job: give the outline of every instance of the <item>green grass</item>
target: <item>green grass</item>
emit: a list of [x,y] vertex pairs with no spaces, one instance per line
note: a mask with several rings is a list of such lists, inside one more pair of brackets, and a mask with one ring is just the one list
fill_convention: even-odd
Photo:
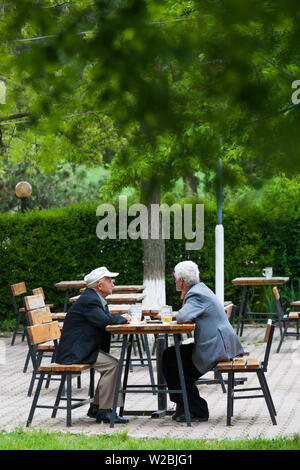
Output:
[[123,432],[110,435],[92,435],[55,432],[50,432],[43,430],[27,430],[19,429],[12,432],[0,431],[0,449],[3,450],[300,450],[300,435],[294,434],[293,436],[270,439],[261,438],[237,440],[224,439],[220,440],[184,439],[163,438],[159,439],[149,438],[133,438],[128,436],[127,432]]

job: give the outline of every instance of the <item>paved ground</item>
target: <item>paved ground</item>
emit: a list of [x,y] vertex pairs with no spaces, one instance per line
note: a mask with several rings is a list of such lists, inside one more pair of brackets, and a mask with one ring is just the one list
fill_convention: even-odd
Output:
[[[300,431],[300,341],[288,337],[283,344],[280,353],[276,354],[279,332],[275,331],[267,378],[277,412],[277,426],[272,425],[264,398],[240,400],[234,402],[235,411],[231,427],[226,427],[226,396],[219,385],[200,385],[200,393],[208,401],[210,412],[210,420],[204,423],[192,423],[192,427],[173,422],[170,415],[156,420],[148,416],[138,417],[131,416],[129,425],[117,425],[111,430],[107,424],[99,424],[86,416],[88,405],[72,411],[72,428],[67,428],[65,422],[65,410],[59,410],[56,419],[51,419],[51,409],[37,409],[32,424],[32,428],[101,434],[120,432],[126,429],[129,435],[135,437],[165,437],[218,439],[225,438],[251,438],[259,436],[267,438],[291,435]],[[17,336],[15,346],[10,346],[10,338],[0,337],[0,371],[1,385],[0,398],[1,402],[0,421],[0,429],[12,430],[18,427],[25,428],[28,415],[32,400],[27,393],[32,371],[31,366],[26,374],[22,372],[27,350],[26,342],[21,342],[21,336]],[[262,358],[264,353],[264,327],[250,326],[245,328],[242,339],[244,348],[253,356]],[[127,394],[126,401],[126,409],[155,409],[157,397],[150,394]],[[147,367],[135,367],[130,374],[129,383],[146,383],[149,377]],[[49,389],[42,389],[43,404],[53,404],[58,382],[52,382]],[[74,380],[74,389],[78,396],[87,395],[89,373],[84,373],[82,377],[82,389],[78,391]],[[249,374],[247,386],[256,387],[256,374]],[[118,355],[119,349],[114,349],[114,354]],[[212,378],[212,374],[208,373],[205,377]]]

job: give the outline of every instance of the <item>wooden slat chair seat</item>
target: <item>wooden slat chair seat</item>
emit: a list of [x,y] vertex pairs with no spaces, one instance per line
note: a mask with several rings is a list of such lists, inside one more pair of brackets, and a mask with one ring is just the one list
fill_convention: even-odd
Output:
[[[25,310],[24,306],[20,307],[17,303],[16,297],[20,296],[23,305],[23,300],[24,296],[27,292],[26,284],[23,282],[17,283],[9,286],[15,315],[17,319],[12,338],[11,345],[14,345],[15,339],[17,334],[22,334],[22,341],[24,340],[26,335],[25,330],[26,326],[25,315]],[[24,327],[23,331],[19,329],[20,325],[23,321]]]
[[[52,409],[52,418],[56,417],[58,408],[67,410],[66,417],[66,422],[67,426],[72,426],[71,413],[72,409],[76,408],[92,401],[94,396],[94,370],[90,364],[75,364],[63,365],[52,362],[51,364],[39,366],[38,370],[39,374],[39,378],[26,425],[27,427],[31,424],[36,408],[48,408]],[[30,341],[32,345],[43,344],[49,341],[58,341],[61,334],[58,322],[53,320],[52,322],[35,325],[28,327],[28,333]],[[42,405],[38,404],[40,394],[43,381],[46,375],[60,375],[60,383],[54,405]],[[72,397],[72,377],[77,376],[86,370],[90,370],[90,377],[89,398],[85,399]],[[62,397],[65,386],[65,381],[67,384],[67,397]],[[66,406],[60,406],[61,399],[67,401]]]
[[[274,331],[274,325],[272,321],[268,320],[264,341],[266,345],[265,353],[263,361],[255,357],[237,357],[230,361],[224,362],[219,362],[216,367],[219,372],[228,374],[227,403],[227,426],[231,425],[231,419],[233,415],[233,403],[234,399],[244,399],[259,398],[263,397],[265,399],[273,425],[277,424],[275,416],[276,416],[276,412],[269,388],[268,387],[265,375],[267,368],[268,362]],[[247,375],[247,373],[256,373],[260,386],[261,387],[249,388],[235,388],[235,378],[234,373],[240,372]],[[258,391],[262,391],[261,395],[246,395],[248,396],[235,395],[236,392]]]
[[90,369],[91,366],[88,364],[70,364],[66,365],[54,363],[51,364],[47,366],[40,366],[39,370],[45,372],[48,374],[54,374],[64,372],[64,371],[69,372],[77,372],[79,373],[85,370]]
[[[294,337],[299,340],[300,336],[300,320],[299,316],[300,312],[289,312],[287,315],[284,311],[280,299],[280,295],[277,287],[273,287],[273,294],[275,298],[276,308],[280,333],[280,341],[277,348],[277,353],[279,353],[283,342],[285,338],[290,336]],[[296,329],[294,328],[296,321]],[[291,326],[293,329],[292,331],[290,330]]]

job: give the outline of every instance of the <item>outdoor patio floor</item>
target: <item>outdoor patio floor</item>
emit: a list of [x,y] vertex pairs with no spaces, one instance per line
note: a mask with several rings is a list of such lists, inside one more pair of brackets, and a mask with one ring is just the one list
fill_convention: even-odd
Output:
[[[217,439],[228,438],[232,439],[261,437],[272,438],[300,433],[300,342],[292,338],[288,338],[284,341],[280,353],[276,353],[280,333],[276,327],[266,376],[277,412],[277,426],[272,424],[264,398],[240,400],[234,401],[234,416],[230,427],[226,426],[227,395],[223,393],[220,385],[200,385],[200,395],[207,400],[210,412],[209,422],[193,423],[191,427],[172,421],[171,416],[154,419],[149,416],[129,416],[130,422],[125,425],[117,425],[112,429],[106,424],[97,424],[96,421],[86,416],[88,405],[72,410],[72,427],[66,428],[66,412],[59,409],[56,418],[51,418],[51,409],[36,409],[31,428],[97,434],[117,433],[126,430],[130,436],[139,438],[146,437],[159,438],[163,437]],[[26,423],[32,401],[27,395],[32,370],[31,363],[26,374],[22,372],[28,348],[26,342],[21,342],[21,336],[17,336],[14,347],[10,345],[11,337],[0,337],[1,410],[0,415],[0,429],[10,431],[20,427],[27,430]],[[242,341],[244,349],[250,352],[253,357],[263,358],[265,346],[263,342],[265,326],[245,326]],[[151,394],[137,394],[129,393],[126,398],[126,410],[135,409],[156,409],[157,397]],[[147,367],[135,366],[129,377],[129,383],[145,383],[150,379]],[[53,405],[58,385],[58,382],[51,381],[49,389],[43,388],[40,397],[40,403]],[[73,381],[74,396],[87,396],[89,373],[82,374],[82,390],[77,389],[76,380]],[[257,382],[256,374],[248,374],[247,386],[255,387]],[[119,349],[112,349],[112,354],[119,355]],[[213,378],[211,371],[204,378]],[[156,374],[155,360],[153,370]],[[174,405],[168,401],[169,408]]]

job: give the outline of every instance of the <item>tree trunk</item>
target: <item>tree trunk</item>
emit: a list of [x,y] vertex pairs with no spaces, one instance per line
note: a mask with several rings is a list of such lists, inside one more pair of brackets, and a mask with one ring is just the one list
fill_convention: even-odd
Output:
[[154,176],[148,181],[143,180],[141,183],[141,203],[147,207],[148,211],[148,239],[143,239],[143,283],[146,287],[144,292],[146,296],[143,303],[147,305],[166,305],[165,282],[165,242],[162,236],[162,232],[161,215],[159,210],[161,195],[160,186],[157,182]]
[[191,195],[196,195],[197,193],[198,179],[197,175],[193,175],[195,176],[184,177],[183,179],[184,181],[184,192],[186,196]]

